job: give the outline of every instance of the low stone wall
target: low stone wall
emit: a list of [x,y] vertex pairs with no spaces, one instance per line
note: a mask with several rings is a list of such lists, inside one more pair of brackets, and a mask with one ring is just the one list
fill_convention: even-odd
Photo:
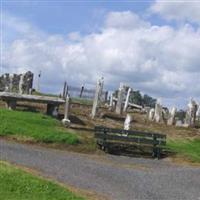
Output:
[[7,73],[0,76],[0,91],[13,92],[23,94],[29,94],[32,88],[33,84],[33,76],[34,76],[32,72],[29,71],[23,74],[9,74]]

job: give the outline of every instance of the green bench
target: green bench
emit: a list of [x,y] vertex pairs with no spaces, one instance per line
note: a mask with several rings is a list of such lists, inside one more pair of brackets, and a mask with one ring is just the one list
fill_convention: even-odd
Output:
[[97,144],[101,149],[107,152],[111,152],[112,150],[116,148],[120,149],[125,148],[131,148],[139,150],[144,153],[151,153],[152,157],[157,157],[158,159],[160,158],[165,145],[166,145],[166,135],[160,134],[158,133],[146,132],[134,130],[127,131],[127,130],[109,128],[100,126],[96,126],[95,129],[95,136]]

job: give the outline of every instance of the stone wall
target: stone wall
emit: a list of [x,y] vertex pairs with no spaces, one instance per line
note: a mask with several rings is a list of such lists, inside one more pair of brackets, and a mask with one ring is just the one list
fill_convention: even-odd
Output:
[[16,93],[25,94],[29,94],[31,89],[32,89],[33,83],[33,76],[34,76],[32,72],[29,71],[23,74],[9,74],[7,73],[0,76],[0,91],[14,92]]

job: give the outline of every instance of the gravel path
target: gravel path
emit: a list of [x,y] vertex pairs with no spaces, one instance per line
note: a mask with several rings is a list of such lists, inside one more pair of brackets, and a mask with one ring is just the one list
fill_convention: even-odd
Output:
[[105,195],[114,200],[129,200],[138,199],[147,200],[165,199],[184,200],[182,199],[200,200],[200,168],[179,166],[173,165],[166,161],[161,160],[157,160],[108,155],[102,156],[88,155],[44,148],[32,145],[27,145],[10,142],[4,140],[0,140],[0,159],[24,166],[39,171],[42,175],[53,178],[59,182],[66,183],[78,188],[92,191],[101,195]]

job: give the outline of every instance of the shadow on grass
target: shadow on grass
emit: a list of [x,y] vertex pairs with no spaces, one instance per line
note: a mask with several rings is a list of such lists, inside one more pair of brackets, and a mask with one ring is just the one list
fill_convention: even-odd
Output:
[[106,113],[102,115],[101,118],[106,119],[106,118],[111,119],[117,121],[123,121],[124,123],[125,117],[115,115],[111,114],[113,115]]
[[70,128],[75,130],[84,131],[93,132],[94,134],[94,129],[92,128],[80,127],[70,126]]
[[37,107],[28,105],[21,105],[17,104],[17,109],[15,110],[22,111],[26,111],[30,112],[39,113],[39,110],[38,112]]
[[[85,122],[78,117],[74,115],[70,115],[69,118],[69,119],[73,125],[74,124],[85,126],[86,125]],[[59,114],[58,116],[58,120],[62,121],[61,120],[65,117],[64,116],[63,114]]]

